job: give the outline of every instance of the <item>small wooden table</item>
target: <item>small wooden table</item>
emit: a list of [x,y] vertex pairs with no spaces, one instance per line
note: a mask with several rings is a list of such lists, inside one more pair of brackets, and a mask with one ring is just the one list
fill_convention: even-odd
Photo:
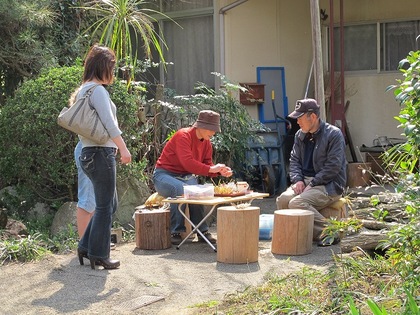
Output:
[[[167,198],[163,200],[163,202],[179,204],[178,209],[185,219],[191,224],[192,228],[191,232],[188,234],[176,248],[179,249],[182,244],[195,232],[199,233],[201,236],[209,245],[215,252],[217,251],[215,246],[207,239],[199,229],[199,228],[207,219],[211,215],[218,205],[225,204],[229,204],[234,205],[243,202],[251,202],[255,199],[261,199],[270,195],[267,193],[263,193],[253,192],[241,196],[229,197],[213,197],[215,198],[197,200],[193,199],[186,199],[182,197],[176,198]],[[188,216],[182,210],[182,205],[197,204],[206,206],[211,206],[210,210],[204,218],[195,226]]]

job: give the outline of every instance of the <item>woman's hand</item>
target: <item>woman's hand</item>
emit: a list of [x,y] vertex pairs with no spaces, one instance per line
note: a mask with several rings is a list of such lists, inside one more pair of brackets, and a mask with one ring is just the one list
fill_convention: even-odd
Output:
[[127,164],[131,162],[131,155],[127,148],[125,143],[122,137],[120,135],[112,139],[117,146],[120,154],[120,163],[125,164]]
[[226,168],[226,165],[224,164],[218,164],[210,166],[209,174],[210,173],[220,173],[222,169]]
[[231,168],[226,166],[226,167],[222,169],[219,173],[223,176],[225,177],[229,177],[233,175],[233,173],[231,169]]
[[232,176],[233,173],[230,167],[229,167],[224,164],[217,164],[212,166],[211,165],[209,172],[212,173],[219,173],[223,176],[225,177],[229,177]]
[[120,150],[120,162],[123,164],[127,164],[131,162],[131,155],[129,151],[127,150],[129,149],[124,149],[126,150]]

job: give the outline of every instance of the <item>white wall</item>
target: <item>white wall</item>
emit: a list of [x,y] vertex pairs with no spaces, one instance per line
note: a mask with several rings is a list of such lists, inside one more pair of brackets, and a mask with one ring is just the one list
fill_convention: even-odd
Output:
[[350,104],[347,114],[347,118],[350,130],[355,146],[360,146],[364,144],[371,147],[373,140],[379,136],[386,136],[396,138],[401,138],[402,129],[397,128],[399,122],[393,118],[398,115],[400,108],[399,104],[395,100],[393,91],[385,92],[388,86],[396,84],[395,78],[395,74],[389,74],[387,75],[368,75],[360,76],[354,75],[350,76],[346,76],[346,86],[354,90],[355,94],[349,98]]
[[[298,1],[292,5],[284,1],[274,0],[266,0],[260,1],[250,0],[227,12],[225,16],[225,38],[226,44],[225,61],[226,65],[225,72],[228,78],[237,82],[256,82],[256,68],[260,66],[285,66],[286,86],[287,95],[292,105],[298,99],[303,97],[312,59],[311,42],[310,12],[306,8],[304,1]],[[257,106],[246,106],[253,117],[257,118]],[[230,2],[220,0],[222,7]],[[307,23],[301,23],[303,19]],[[297,37],[299,40],[294,41]]]
[[[312,46],[310,9],[308,0],[250,0],[227,12],[225,16],[225,37],[226,41],[225,62],[226,66],[225,73],[229,79],[238,82],[256,82],[256,66],[285,66],[286,82],[286,93],[289,99],[289,113],[293,108],[296,100],[303,97],[312,60]],[[355,94],[346,98],[351,101],[347,116],[354,145],[359,147],[363,144],[370,146],[375,138],[381,135],[400,138],[401,130],[396,127],[398,123],[393,117],[397,115],[400,108],[395,100],[392,92],[385,92],[386,87],[396,83],[395,79],[401,75],[397,72],[384,74],[345,74],[345,85],[351,88]],[[419,13],[413,8],[418,8],[418,0],[346,0],[344,4],[344,19],[345,23],[368,21],[374,21],[397,20],[403,18],[416,18],[414,14]],[[320,0],[320,8],[325,9],[329,15],[329,0]],[[214,1],[219,8],[236,1],[230,0]],[[339,2],[334,0],[335,12],[335,22],[339,20]],[[246,106],[253,117],[257,118],[256,106]],[[328,20],[322,23],[328,25]]]

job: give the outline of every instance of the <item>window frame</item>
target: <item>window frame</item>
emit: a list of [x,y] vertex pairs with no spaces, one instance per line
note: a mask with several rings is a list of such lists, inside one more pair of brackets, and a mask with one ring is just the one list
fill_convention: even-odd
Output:
[[[345,24],[344,27],[348,27],[364,25],[375,25],[376,29],[376,69],[352,70],[345,70],[345,73],[353,74],[374,74],[372,73],[382,74],[399,73],[398,69],[392,70],[386,70],[382,69],[382,65],[384,58],[386,52],[381,50],[385,35],[387,34],[382,34],[381,30],[383,26],[389,23],[408,22],[416,22],[420,23],[420,18],[410,18],[408,19],[389,20],[375,21],[365,21],[361,22],[349,23]],[[326,28],[326,33],[327,37],[325,51],[328,57],[327,69],[330,70],[331,53],[330,50],[330,33],[331,29],[328,25]],[[340,65],[335,65],[335,71],[340,71]],[[340,25],[335,23],[334,28],[339,30]],[[335,55],[335,60],[339,60],[339,56]],[[339,53],[339,47],[338,50]]]

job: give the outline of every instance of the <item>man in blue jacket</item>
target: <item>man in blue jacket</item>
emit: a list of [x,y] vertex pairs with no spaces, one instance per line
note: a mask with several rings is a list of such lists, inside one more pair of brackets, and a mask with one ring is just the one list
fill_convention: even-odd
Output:
[[320,214],[319,210],[333,203],[340,198],[346,185],[346,162],[344,137],[340,129],[319,119],[320,107],[314,99],[303,99],[296,102],[295,110],[288,116],[296,119],[300,127],[295,136],[290,159],[290,180],[292,185],[276,199],[277,209],[303,209],[312,211],[314,215],[314,227],[313,240],[318,242],[318,246],[326,246],[339,243],[340,239],[336,237],[332,243],[320,238],[323,229],[326,225],[325,217]]

